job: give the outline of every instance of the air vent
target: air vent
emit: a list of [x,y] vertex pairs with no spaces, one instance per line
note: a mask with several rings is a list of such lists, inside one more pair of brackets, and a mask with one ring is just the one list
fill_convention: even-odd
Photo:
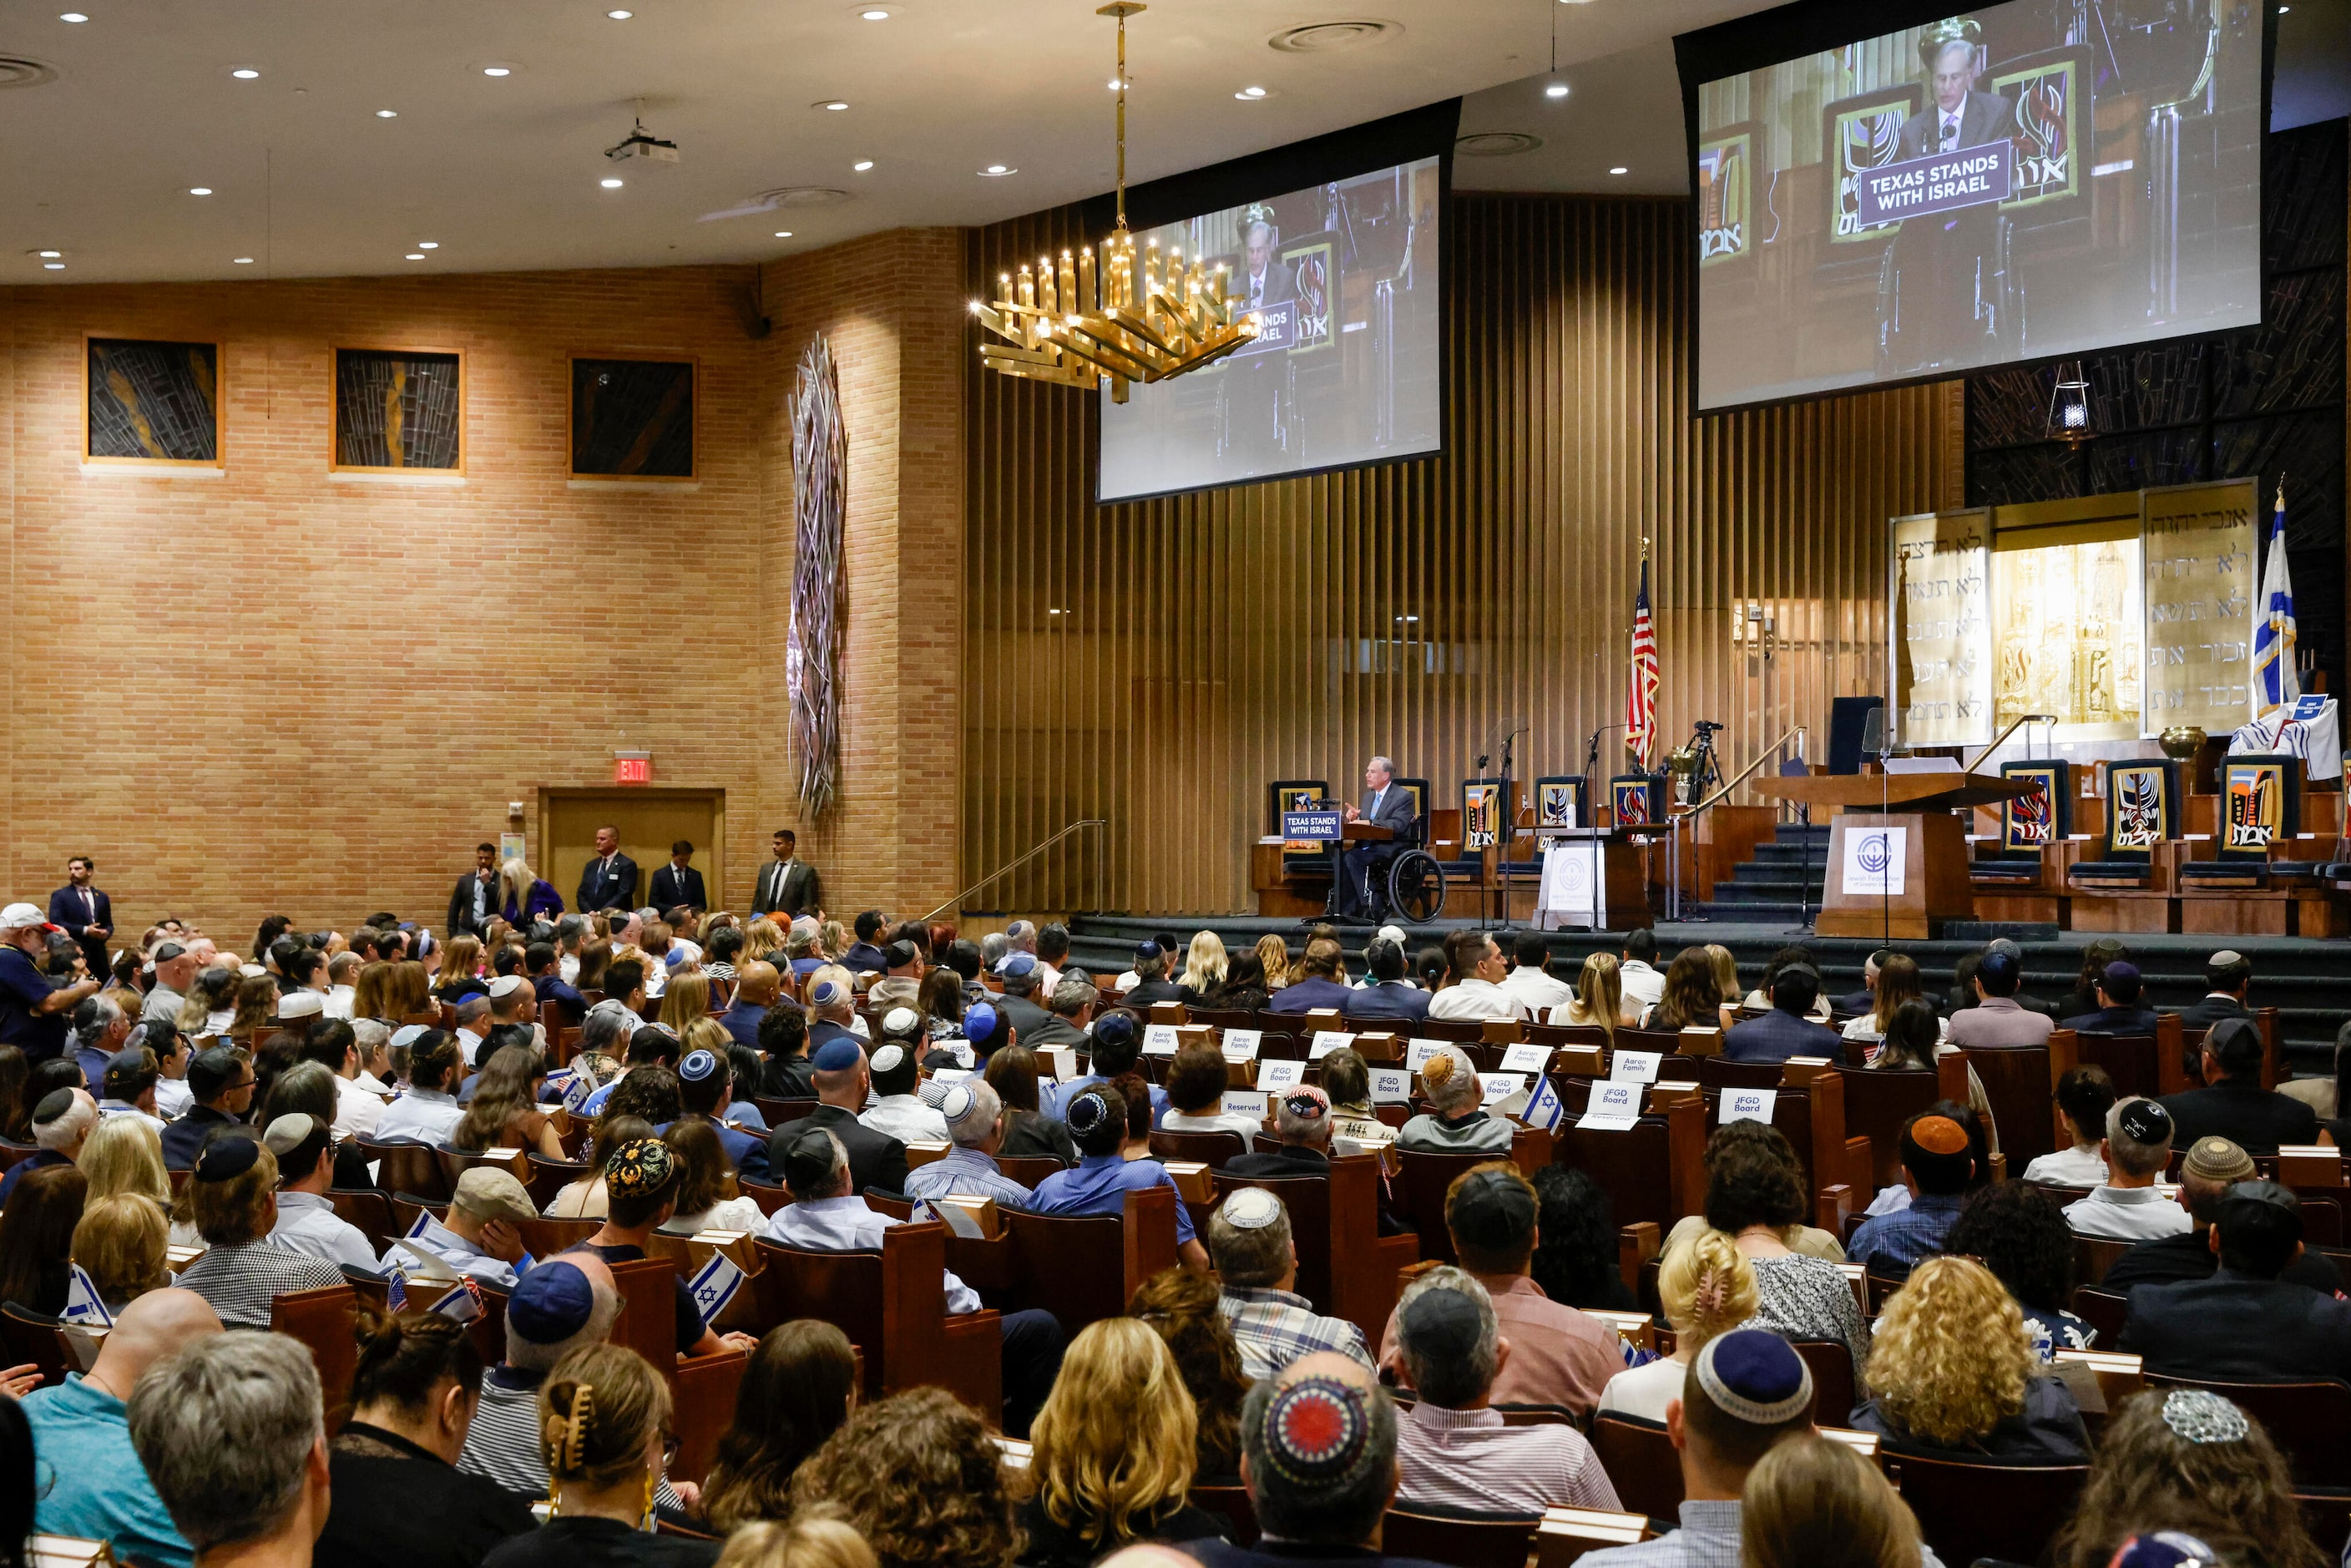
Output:
[[850,192],[838,188],[813,186],[796,186],[778,189],[762,193],[760,200],[779,208],[805,208],[838,204],[853,199]]
[[1458,155],[1484,158],[1499,158],[1523,154],[1539,149],[1543,143],[1541,138],[1529,133],[1507,131],[1491,131],[1463,135],[1457,140],[1455,150]]
[[1390,21],[1372,19],[1352,19],[1311,24],[1286,30],[1269,38],[1269,47],[1278,51],[1292,53],[1329,53],[1365,47],[1403,34],[1403,25]]
[[22,57],[0,56],[0,89],[37,87],[55,81],[59,74],[56,68],[47,64]]

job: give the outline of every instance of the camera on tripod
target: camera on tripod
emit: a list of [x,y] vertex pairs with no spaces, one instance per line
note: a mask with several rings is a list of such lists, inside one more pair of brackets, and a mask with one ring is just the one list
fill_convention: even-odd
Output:
[[1717,732],[1728,727],[1723,723],[1701,719],[1694,721],[1693,727],[1697,732],[1707,734]]

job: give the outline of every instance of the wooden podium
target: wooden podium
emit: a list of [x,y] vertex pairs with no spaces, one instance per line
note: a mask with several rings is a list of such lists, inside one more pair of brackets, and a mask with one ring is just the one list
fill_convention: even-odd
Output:
[[[1763,793],[1834,811],[1822,906],[1814,928],[1823,936],[1932,939],[1938,922],[1976,917],[1965,825],[1952,811],[2021,798],[2039,787],[2035,782],[1956,772],[1759,777],[1751,781]],[[1880,842],[1873,863],[1868,839],[1874,830],[1901,830],[1898,891],[1879,892],[1877,875],[1883,866],[1887,884],[1896,880],[1886,862],[1891,846]],[[1860,870],[1870,890],[1845,892],[1848,868]]]

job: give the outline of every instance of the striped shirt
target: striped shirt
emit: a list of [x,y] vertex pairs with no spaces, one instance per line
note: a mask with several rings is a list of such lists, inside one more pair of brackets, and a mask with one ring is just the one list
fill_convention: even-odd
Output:
[[[483,1377],[474,1418],[456,1465],[460,1471],[487,1479],[502,1488],[535,1500],[549,1496],[550,1479],[543,1450],[537,1398],[546,1375],[500,1365],[488,1370]],[[655,1504],[684,1512],[684,1503],[664,1476],[656,1485]]]
[[912,1169],[906,1181],[906,1197],[920,1199],[961,1196],[993,1199],[1000,1209],[1027,1209],[1030,1191],[1003,1173],[993,1157],[977,1150],[959,1145],[939,1159]]
[[1617,1494],[1587,1440],[1571,1426],[1546,1424],[1510,1427],[1500,1414],[1489,1408],[1458,1410],[1442,1408],[1424,1400],[1398,1416],[1395,1451],[1401,1472],[1397,1503],[1411,1508],[1435,1507],[1496,1514],[1539,1515],[1547,1507],[1575,1507],[1615,1511],[1622,1508]]
[[339,1266],[263,1240],[230,1246],[214,1245],[180,1274],[174,1283],[204,1298],[226,1326],[269,1329],[273,1299],[278,1295],[347,1283]]
[[1350,1321],[1316,1314],[1305,1297],[1279,1290],[1226,1285],[1218,1303],[1240,1353],[1245,1375],[1253,1380],[1274,1375],[1302,1356],[1320,1352],[1334,1352],[1347,1355],[1369,1370],[1374,1366],[1359,1327]]

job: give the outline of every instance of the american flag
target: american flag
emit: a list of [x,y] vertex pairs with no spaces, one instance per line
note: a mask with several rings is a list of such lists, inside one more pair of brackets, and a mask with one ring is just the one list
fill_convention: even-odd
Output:
[[1650,768],[1654,745],[1658,665],[1655,631],[1648,590],[1648,560],[1644,556],[1631,639],[1632,665],[1625,714],[1625,745],[1636,754],[1643,770]]

